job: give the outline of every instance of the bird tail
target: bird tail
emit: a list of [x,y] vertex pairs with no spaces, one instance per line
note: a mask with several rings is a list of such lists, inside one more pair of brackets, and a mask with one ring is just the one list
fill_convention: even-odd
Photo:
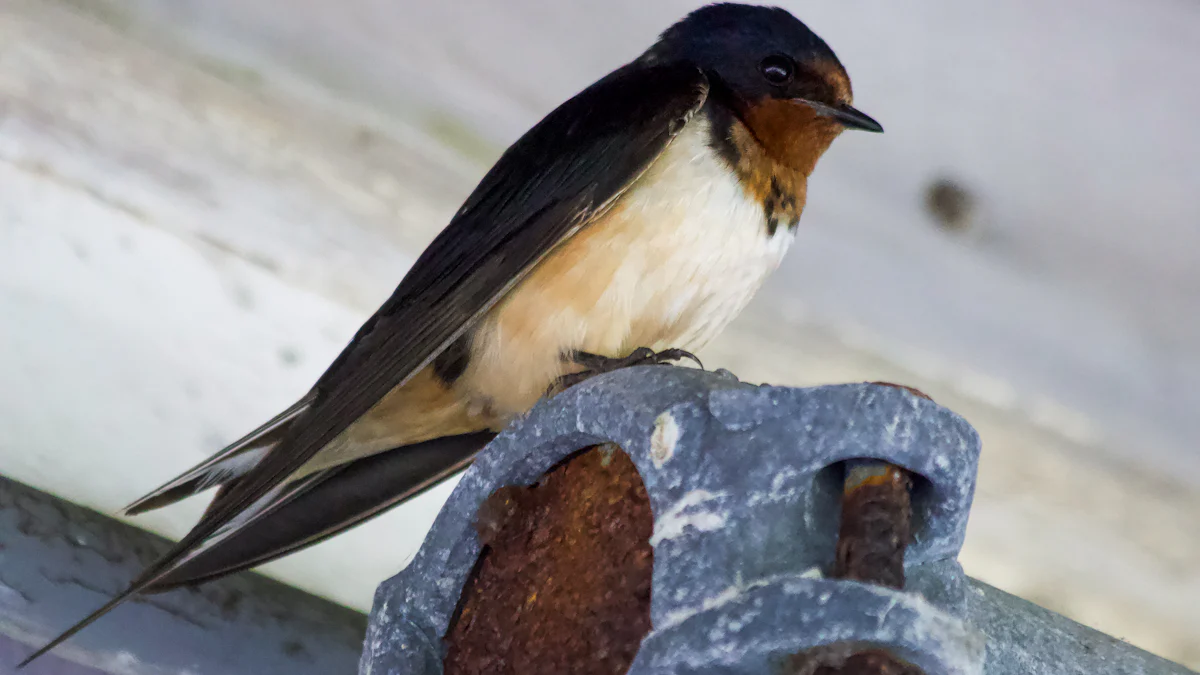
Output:
[[[154,563],[122,592],[25,659],[17,668],[24,667],[138,593],[155,593],[203,583],[256,566],[320,542],[415,497],[467,467],[481,449],[497,435],[490,431],[435,439],[386,451],[307,476],[271,491],[190,552],[170,564]],[[179,553],[179,544],[166,554],[165,562]],[[222,492],[235,483],[237,478],[224,484]]]
[[126,515],[135,515],[167,506],[218,485],[223,485],[244,475],[252,469],[288,429],[291,423],[309,409],[310,398],[306,397],[245,436],[219,451],[208,459],[142,497],[125,508]]
[[158,592],[205,582],[260,565],[327,539],[415,497],[467,467],[478,452],[497,435],[491,431],[440,438],[387,451],[305,477],[290,485],[255,514],[241,522],[228,533],[214,535],[215,542],[179,565],[148,588],[147,592]]

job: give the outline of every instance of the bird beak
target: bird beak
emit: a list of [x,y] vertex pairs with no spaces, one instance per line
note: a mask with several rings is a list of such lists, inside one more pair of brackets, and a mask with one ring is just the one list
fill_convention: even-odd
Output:
[[875,133],[883,133],[883,127],[874,119],[849,105],[839,105],[833,106],[805,99],[798,98],[793,101],[809,106],[819,115],[831,118],[848,128],[862,130]]

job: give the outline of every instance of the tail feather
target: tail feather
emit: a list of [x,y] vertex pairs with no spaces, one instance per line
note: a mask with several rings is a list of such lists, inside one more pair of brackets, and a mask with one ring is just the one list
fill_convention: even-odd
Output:
[[380,453],[297,481],[296,488],[277,498],[269,509],[265,509],[220,540],[177,566],[150,586],[146,592],[158,592],[205,582],[257,566],[320,542],[378,515],[421,494],[468,466],[478,451],[496,436],[491,431],[441,438]]
[[241,476],[254,467],[287,430],[291,422],[304,413],[311,403],[311,397],[306,396],[288,409],[204,461],[134,502],[125,508],[126,515],[135,515],[166,506]]
[[482,432],[436,439],[380,453],[300,479],[273,490],[196,547],[193,537],[185,537],[157,562],[149,566],[128,588],[22,661],[19,670],[140,592],[159,592],[202,583],[265,563],[323,540],[371,518],[414,497],[466,467],[495,434]]

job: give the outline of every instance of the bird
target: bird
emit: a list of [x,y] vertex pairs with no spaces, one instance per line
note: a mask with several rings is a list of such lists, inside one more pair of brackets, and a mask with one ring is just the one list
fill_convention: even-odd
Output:
[[110,601],[25,659],[25,666],[132,596],[197,584],[255,566],[330,537],[408,499],[462,470],[498,432],[562,386],[617,368],[678,361],[704,346],[738,315],[790,248],[806,201],[808,179],[832,142],[846,129],[882,132],[882,125],[854,107],[849,74],[830,47],[801,21],[779,7],[718,3],[697,8],[660,33],[650,48],[552,110],[504,152],[383,303],[302,398],[263,425],[128,507],[131,516],[216,488],[215,496],[194,527]]

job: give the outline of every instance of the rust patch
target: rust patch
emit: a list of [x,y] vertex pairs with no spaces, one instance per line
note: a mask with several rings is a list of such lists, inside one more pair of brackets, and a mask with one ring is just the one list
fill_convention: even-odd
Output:
[[501,488],[481,506],[477,527],[486,546],[475,574],[462,593],[459,613],[446,634],[448,650],[444,665],[446,675],[505,674],[531,675],[569,673],[576,675],[612,675],[626,672],[651,626],[649,616],[653,550],[648,543],[654,526],[648,496],[635,466],[624,452],[592,447],[549,472],[537,485],[527,488]]
[[869,384],[891,387],[896,388],[903,389],[916,396],[924,399],[932,401],[931,397],[920,390],[914,387],[889,382],[879,381],[869,382]]
[[911,536],[911,477],[901,468],[881,463],[852,468],[848,473],[843,496],[842,516],[832,576],[873,583],[898,589],[904,588],[904,553]]

